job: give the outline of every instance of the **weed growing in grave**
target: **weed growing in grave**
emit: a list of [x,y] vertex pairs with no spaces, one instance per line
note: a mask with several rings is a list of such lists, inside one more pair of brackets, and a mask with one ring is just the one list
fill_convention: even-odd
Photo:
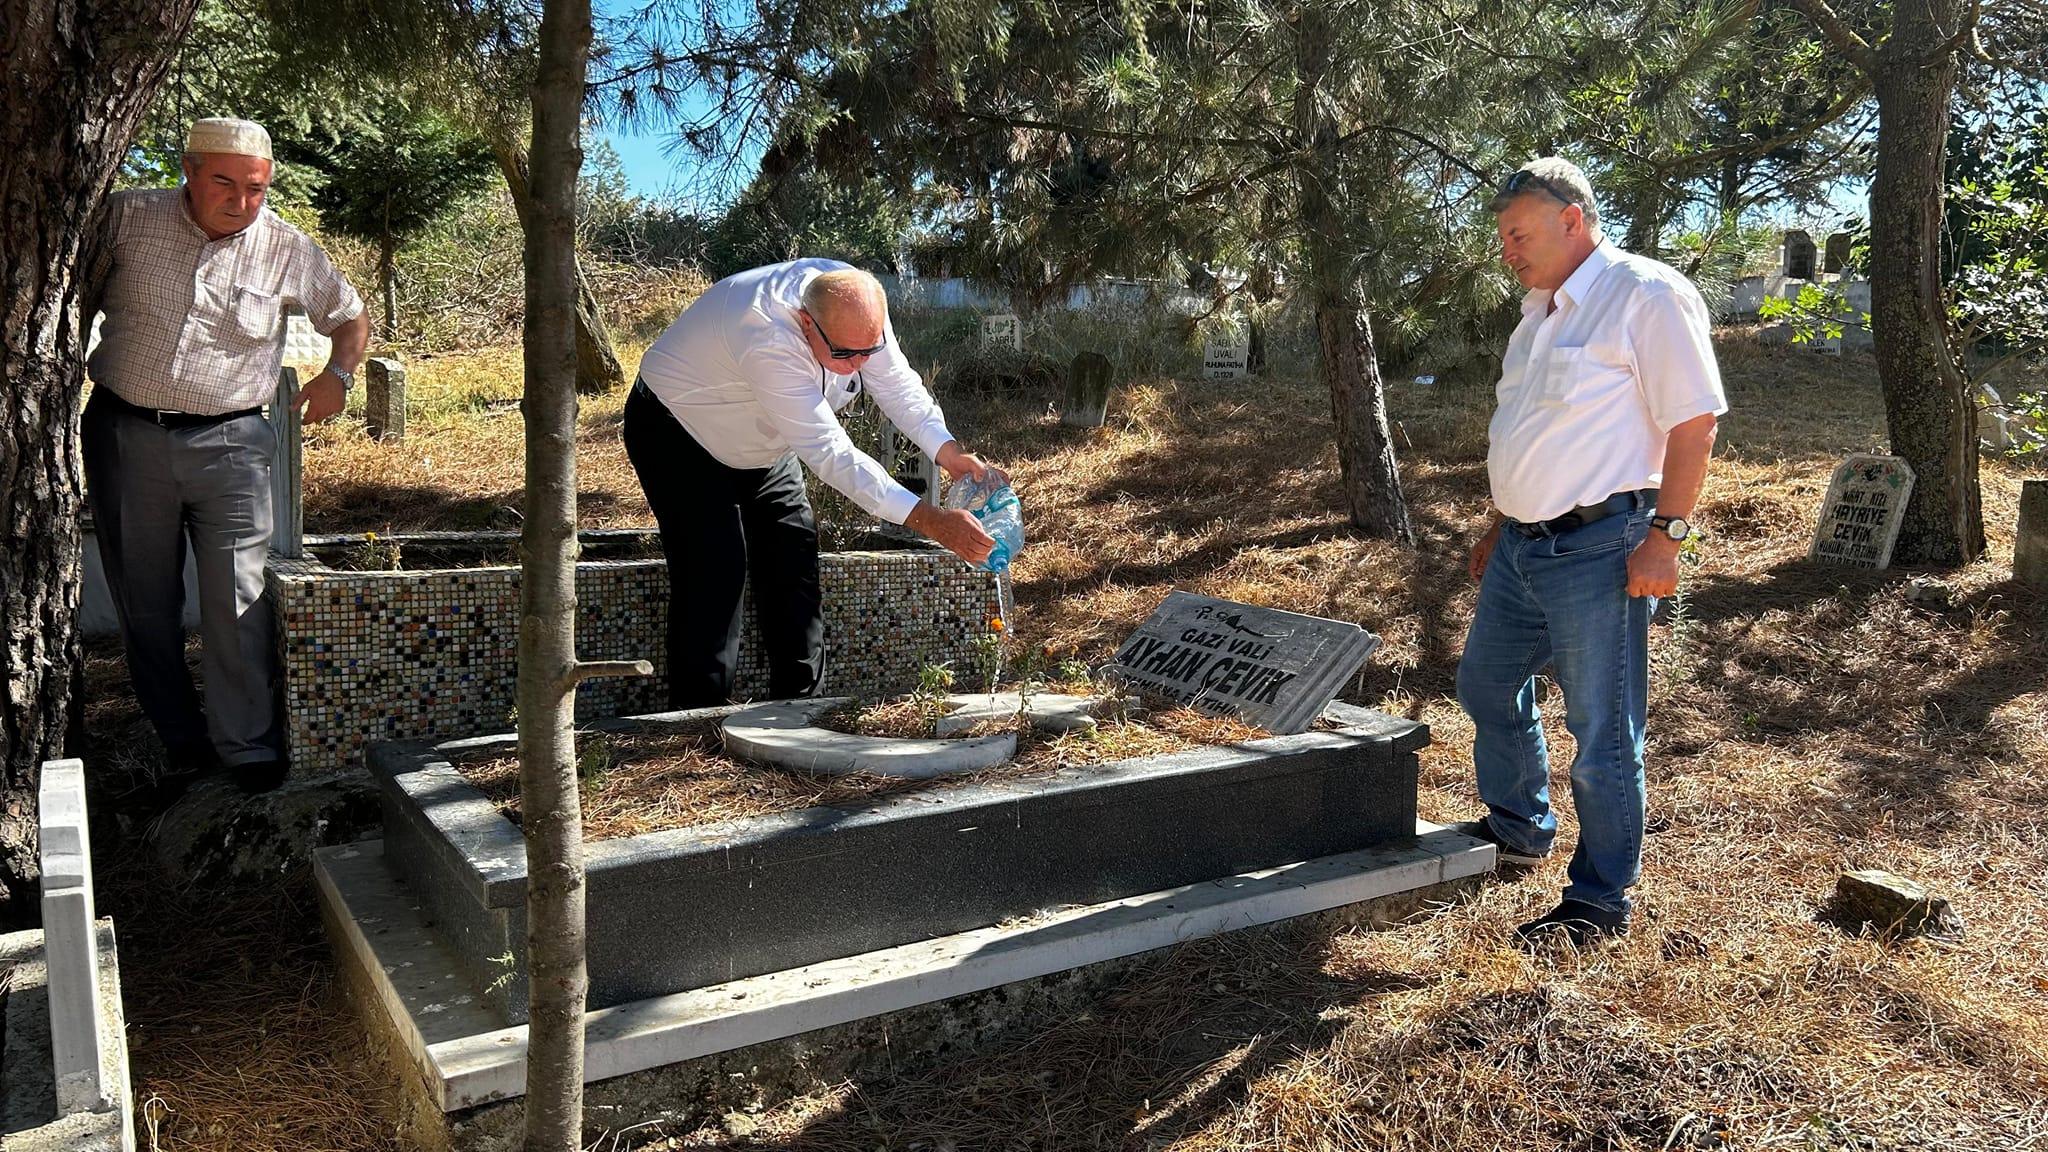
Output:
[[993,696],[1002,673],[1004,662],[1004,636],[1006,625],[1001,616],[992,616],[988,623],[988,630],[974,638],[973,643],[977,668],[986,683],[986,691]]
[[345,567],[357,571],[382,571],[399,569],[402,565],[402,545],[395,540],[381,539],[375,531],[365,531],[361,541],[350,548],[344,559]]
[[600,790],[603,786],[605,775],[616,765],[616,756],[609,740],[603,735],[593,735],[584,742],[578,754],[577,773],[579,781],[583,786],[592,791]]
[[918,686],[911,694],[911,700],[919,716],[934,722],[939,714],[943,698],[950,693],[955,684],[955,676],[948,661],[934,664],[926,664],[920,669]]
[[510,983],[514,975],[515,956],[509,949],[502,954],[488,958],[490,963],[500,966],[503,970],[486,986],[485,993],[494,993]]

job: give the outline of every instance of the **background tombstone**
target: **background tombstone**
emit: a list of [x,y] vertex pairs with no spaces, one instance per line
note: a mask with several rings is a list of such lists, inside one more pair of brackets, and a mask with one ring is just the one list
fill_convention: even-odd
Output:
[[405,433],[406,378],[403,364],[394,358],[370,358],[366,365],[365,420],[367,434],[373,440],[403,440]]
[[1888,567],[1915,478],[1909,464],[1897,457],[1859,454],[1848,457],[1835,471],[1822,507],[1809,553],[1812,559],[1879,570]]
[[1802,230],[1794,229],[1783,232],[1782,265],[1784,275],[1789,279],[1812,281],[1815,277],[1817,257],[1815,244],[1809,234]]
[[981,320],[981,343],[984,348],[1001,347],[1013,352],[1021,351],[1021,321],[1015,314],[1003,313],[984,316]]
[[1845,231],[1830,233],[1825,240],[1821,271],[1831,274],[1839,274],[1844,272],[1849,259],[1854,237],[1852,233]]
[[2048,592],[2048,480],[2032,479],[2023,482],[2015,543],[2014,576],[2017,581]]
[[1081,352],[1072,361],[1062,405],[1061,418],[1063,424],[1080,427],[1100,427],[1106,422],[1106,411],[1111,387],[1112,365],[1108,358],[1096,352]]
[[1245,378],[1249,373],[1250,342],[1240,339],[1231,341],[1211,340],[1206,344],[1204,354],[1204,378],[1213,380]]
[[1212,714],[1237,716],[1279,735],[1305,732],[1379,643],[1379,638],[1353,624],[1174,591],[1120,647],[1113,666],[1118,676],[1131,685]]

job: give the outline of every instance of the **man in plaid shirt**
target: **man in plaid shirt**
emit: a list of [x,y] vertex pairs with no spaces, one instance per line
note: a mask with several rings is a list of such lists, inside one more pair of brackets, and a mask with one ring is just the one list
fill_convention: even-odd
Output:
[[[273,166],[268,133],[248,120],[207,119],[192,125],[179,189],[126,191],[113,195],[87,257],[82,316],[105,310],[100,342],[86,365],[94,387],[82,421],[84,464],[99,546],[139,703],[170,752],[166,782],[173,794],[199,772],[225,764],[247,792],[274,789],[286,775],[274,620],[262,591],[272,525],[271,476],[275,437],[260,408],[273,395],[282,360],[286,306],[296,304],[333,343],[330,362],[302,391],[303,419],[317,422],[340,411],[367,344],[368,322],[362,300],[312,240],[264,208]],[[183,560],[188,539],[196,561],[203,643],[204,713],[183,659]]]

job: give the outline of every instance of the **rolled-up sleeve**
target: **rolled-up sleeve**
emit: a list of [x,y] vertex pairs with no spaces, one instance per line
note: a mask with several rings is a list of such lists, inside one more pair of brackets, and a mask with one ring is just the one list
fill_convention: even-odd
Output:
[[953,439],[940,408],[902,352],[891,322],[885,318],[885,348],[867,361],[861,372],[868,391],[892,424],[917,444],[926,456],[934,458],[943,446]]
[[306,313],[313,328],[323,336],[330,335],[342,325],[362,314],[366,306],[359,294],[316,243],[304,238],[294,261],[295,282],[292,294],[299,307]]
[[800,348],[777,343],[748,350],[739,362],[767,419],[803,464],[866,511],[892,523],[902,524],[918,503],[918,496],[893,479],[883,466],[855,446],[828,405],[820,386],[821,367]]
[[1645,402],[1658,428],[1665,432],[1697,416],[1726,413],[1728,407],[1711,340],[1710,318],[1698,295],[1661,285],[1642,292],[1627,318],[1627,332]]

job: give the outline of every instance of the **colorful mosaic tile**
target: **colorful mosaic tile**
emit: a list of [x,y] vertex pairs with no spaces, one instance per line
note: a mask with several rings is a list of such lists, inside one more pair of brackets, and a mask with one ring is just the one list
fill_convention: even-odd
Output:
[[[518,568],[492,567],[436,570],[342,571],[311,557],[300,560],[273,559],[267,586],[279,619],[291,756],[301,771],[327,770],[353,763],[369,741],[429,736],[441,739],[506,731],[512,726],[516,685]],[[944,661],[971,667],[973,637],[985,629],[996,599],[994,578],[938,550],[824,554],[820,570],[829,650],[825,692],[871,697],[908,691],[925,665]],[[578,719],[659,711],[666,701],[664,637],[668,592],[665,564],[659,559],[585,561],[578,564],[578,648],[584,660],[651,659],[653,677],[593,680],[578,690]],[[753,607],[748,604],[736,690],[743,699],[766,691],[766,674]],[[471,542],[503,545],[509,533],[417,533],[382,538],[391,544],[445,547]],[[308,537],[309,551],[356,544],[359,536]]]

